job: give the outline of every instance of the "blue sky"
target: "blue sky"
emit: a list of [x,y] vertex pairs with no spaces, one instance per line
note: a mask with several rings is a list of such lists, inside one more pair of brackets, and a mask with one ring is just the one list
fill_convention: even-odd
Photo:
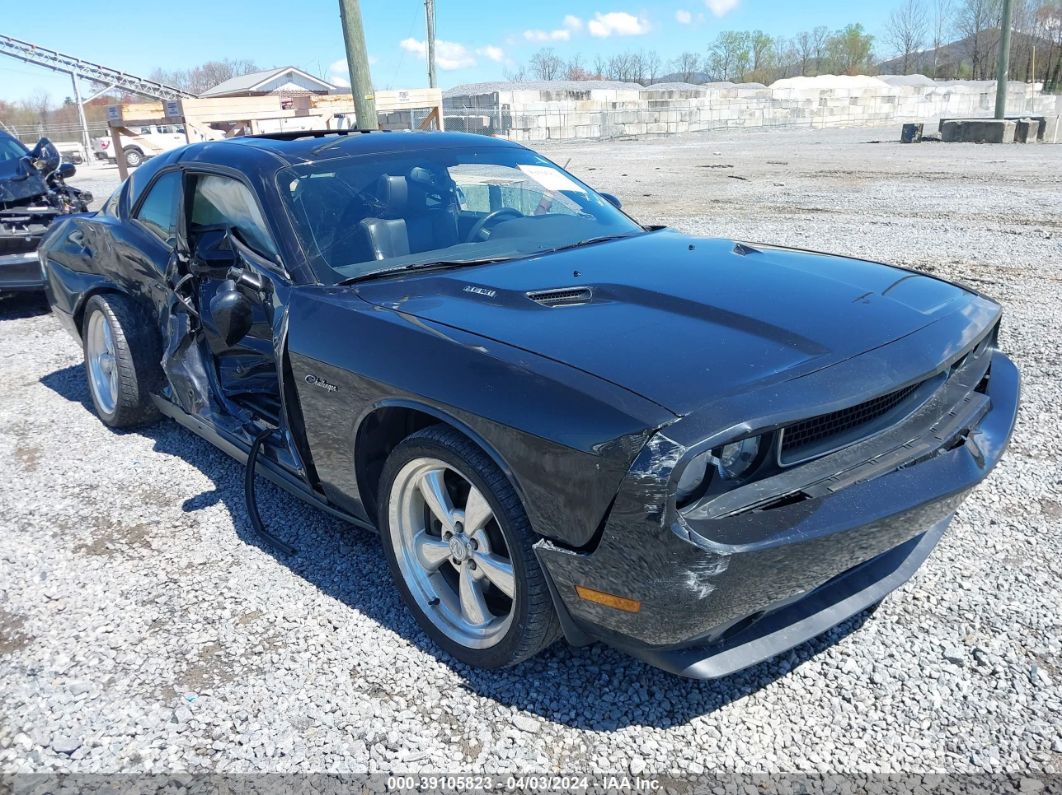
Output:
[[[630,48],[656,50],[665,62],[684,50],[705,52],[708,44],[721,30],[758,28],[775,35],[788,35],[820,25],[836,28],[857,21],[879,37],[895,0],[854,3],[849,0],[613,0],[537,0],[528,3],[517,0],[436,0],[439,82],[443,88],[467,82],[500,79],[514,64],[524,62],[541,46],[551,46],[565,59],[579,52],[588,66],[598,53],[606,56]],[[249,59],[266,67],[293,64],[316,74],[341,75],[345,69],[337,0],[143,0],[97,3],[74,0],[52,0],[43,4],[3,0],[2,33],[133,73],[146,75],[156,67],[175,69],[226,57]],[[423,0],[361,0],[375,85],[381,89],[426,86],[423,55],[424,19]],[[57,101],[70,94],[69,78],[0,55],[0,99],[18,99],[46,90]],[[116,15],[124,8],[136,10],[128,18]]]

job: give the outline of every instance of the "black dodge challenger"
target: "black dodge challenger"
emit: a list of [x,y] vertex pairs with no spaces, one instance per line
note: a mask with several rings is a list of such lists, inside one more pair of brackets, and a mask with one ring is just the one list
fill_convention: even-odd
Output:
[[485,137],[442,133],[285,133],[190,145],[146,162],[94,215],[70,218],[51,231],[42,248],[53,312],[84,345],[86,375],[98,416],[115,428],[169,416],[246,464],[248,512],[263,539],[289,553],[282,528],[264,528],[253,503],[256,471],[303,499],[356,525],[377,528],[400,594],[427,633],[454,658],[478,666],[504,666],[528,658],[562,636],[575,645],[600,640],[677,674],[716,678],[787,650],[877,603],[925,561],[963,499],[999,460],[1014,424],[1019,392],[1018,370],[997,347],[1000,307],[969,289],[915,272],[866,261],[750,243],[688,237],[667,229],[640,226],[603,195],[525,147]]

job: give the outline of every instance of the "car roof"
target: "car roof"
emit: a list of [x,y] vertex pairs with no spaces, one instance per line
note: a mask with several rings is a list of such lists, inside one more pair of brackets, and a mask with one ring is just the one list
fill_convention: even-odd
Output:
[[249,175],[253,174],[264,178],[287,166],[367,154],[426,151],[467,147],[524,149],[520,144],[479,134],[424,131],[396,131],[321,130],[275,133],[199,142],[176,148],[148,160],[129,176],[124,207],[131,209],[158,172],[174,164],[186,166],[205,165],[227,166]]
[[471,146],[521,148],[518,144],[488,136],[464,133],[424,131],[371,131],[344,130],[340,131],[313,131],[280,133],[238,137],[202,145],[211,149],[212,159],[224,158],[223,151],[231,155],[233,147],[250,148],[267,153],[289,165],[348,156],[406,151],[410,152]]

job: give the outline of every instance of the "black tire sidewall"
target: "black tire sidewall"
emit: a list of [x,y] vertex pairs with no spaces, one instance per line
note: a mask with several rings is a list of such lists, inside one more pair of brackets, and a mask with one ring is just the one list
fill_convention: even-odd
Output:
[[[120,295],[100,294],[91,297],[86,305],[82,326],[84,366],[90,397],[96,412],[105,425],[114,428],[128,427],[157,419],[159,415],[148,393],[159,369],[154,330],[147,326],[148,322],[128,299]],[[91,317],[100,312],[109,324],[115,347],[115,366],[119,368],[118,389],[113,412],[107,412],[100,406],[91,385],[92,376],[89,362],[88,333]]]
[[[135,149],[128,149],[123,151],[127,166],[132,167],[137,167],[143,163],[144,158],[142,153]],[[130,162],[130,158],[136,159],[136,162]]]
[[[542,572],[531,548],[529,525],[518,500],[514,507],[515,494],[499,496],[487,479],[505,478],[485,453],[476,449],[479,455],[467,456],[462,448],[471,443],[455,432],[451,435],[457,444],[449,444],[450,429],[432,428],[437,438],[419,432],[398,445],[387,459],[380,481],[378,525],[385,556],[403,601],[413,614],[419,625],[433,640],[453,657],[471,666],[490,669],[512,665],[536,653],[555,639],[554,632],[544,644],[528,643],[527,633],[534,630],[530,613],[530,589],[535,585],[545,587]],[[401,571],[394,548],[389,518],[390,496],[396,476],[407,463],[421,457],[438,459],[454,468],[484,495],[494,513],[506,543],[513,566],[516,585],[515,612],[512,623],[502,640],[487,649],[468,648],[451,639],[431,621],[412,594]],[[488,464],[494,471],[480,472]]]

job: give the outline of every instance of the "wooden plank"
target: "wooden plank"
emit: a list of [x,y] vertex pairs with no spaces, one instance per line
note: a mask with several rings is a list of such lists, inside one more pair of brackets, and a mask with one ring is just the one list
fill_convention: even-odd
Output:
[[129,174],[128,169],[122,149],[122,145],[120,139],[120,135],[126,128],[119,126],[114,126],[112,121],[110,129],[112,150],[115,154],[120,178],[123,182],[127,179]]

